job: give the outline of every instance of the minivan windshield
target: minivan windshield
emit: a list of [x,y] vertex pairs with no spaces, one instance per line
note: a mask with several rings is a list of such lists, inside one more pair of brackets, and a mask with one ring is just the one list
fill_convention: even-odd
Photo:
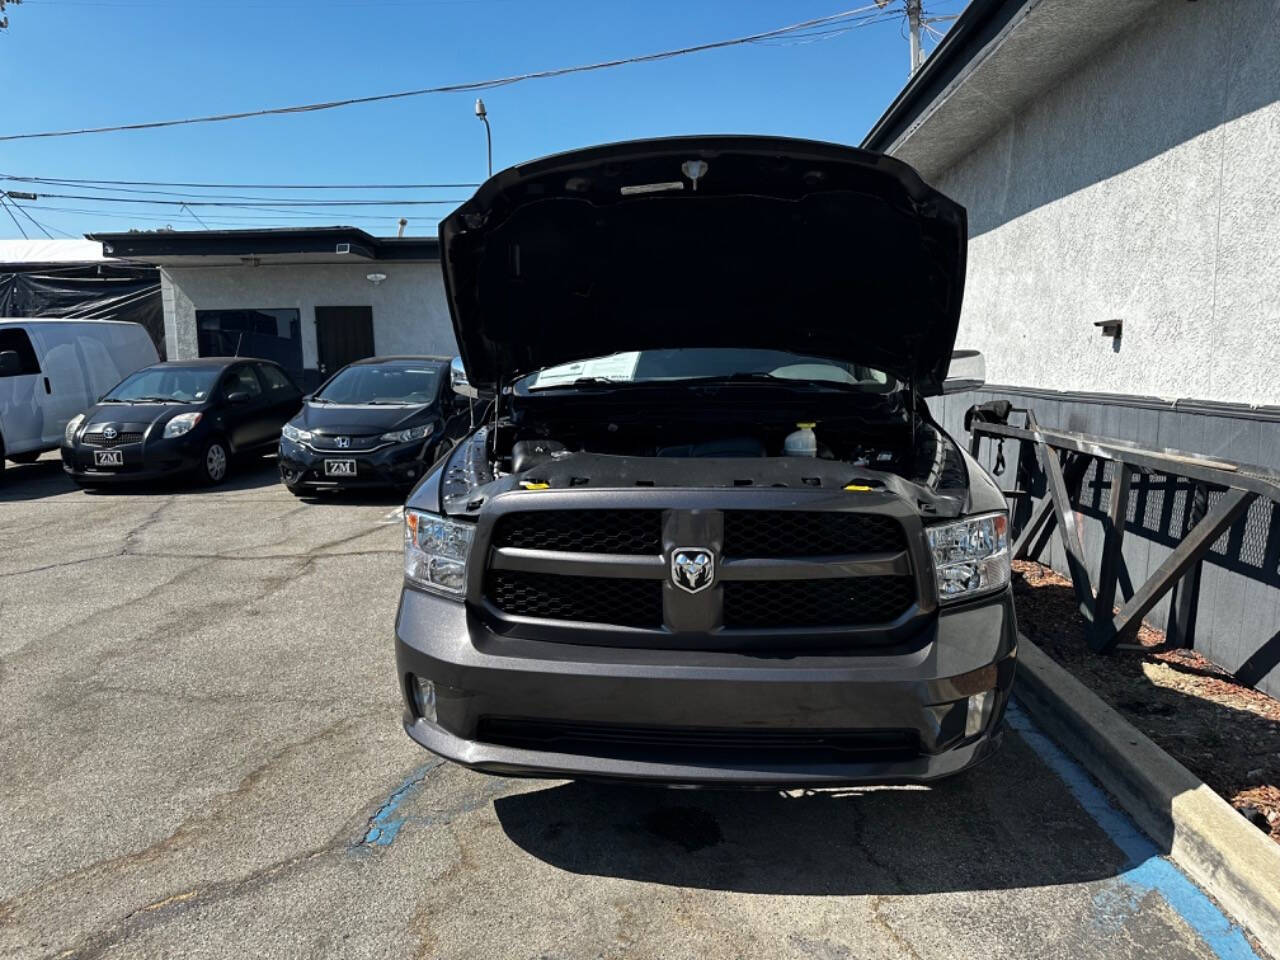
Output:
[[428,404],[435,399],[443,365],[418,361],[399,361],[379,364],[354,364],[341,371],[312,398],[317,401],[350,404]]
[[103,402],[177,402],[188,403],[204,401],[213,389],[221,372],[220,368],[207,366],[189,367],[160,365],[138,371],[126,378],[104,396]]
[[530,391],[561,387],[601,384],[653,383],[667,381],[766,381],[772,379],[784,381],[803,381],[881,393],[897,390],[898,382],[886,372],[858,364],[776,350],[724,348],[682,348],[622,352],[549,367],[523,378],[517,386]]

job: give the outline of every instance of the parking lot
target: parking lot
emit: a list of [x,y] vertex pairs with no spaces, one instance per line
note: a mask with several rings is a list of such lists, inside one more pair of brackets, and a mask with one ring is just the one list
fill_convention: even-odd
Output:
[[49,456],[29,467],[11,467],[0,484],[0,949],[4,956],[514,957],[1148,957],[1253,956],[1245,940],[1019,712],[997,760],[937,788],[802,792],[698,792],[490,778],[441,763],[410,742],[401,730],[390,637],[401,576],[401,530],[396,496],[298,502],[278,484],[271,459],[244,464],[221,489],[166,487],[91,493],[75,490]]

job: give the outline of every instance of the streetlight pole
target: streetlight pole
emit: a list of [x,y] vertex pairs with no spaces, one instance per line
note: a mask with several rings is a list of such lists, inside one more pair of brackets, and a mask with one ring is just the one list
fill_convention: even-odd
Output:
[[488,119],[485,105],[482,99],[477,98],[475,105],[475,116],[484,123],[486,134],[487,158],[487,168],[488,176],[492,177],[492,150],[491,131]]

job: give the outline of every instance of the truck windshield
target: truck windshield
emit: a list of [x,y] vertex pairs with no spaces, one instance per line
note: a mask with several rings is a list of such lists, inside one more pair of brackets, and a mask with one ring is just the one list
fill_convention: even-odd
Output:
[[215,367],[156,366],[138,371],[123,380],[103,398],[103,402],[139,402],[143,401],[192,403],[204,401],[213,389],[221,370]]
[[891,375],[873,368],[852,363],[773,350],[724,348],[684,348],[622,352],[549,367],[525,377],[519,383],[526,391],[598,383],[647,383],[690,380],[764,380],[805,381],[864,389],[870,392],[884,393],[897,389],[898,383]]
[[355,364],[341,371],[315,395],[314,399],[323,402],[353,404],[426,404],[434,401],[437,390],[437,380],[443,368],[437,364],[410,361],[381,364]]

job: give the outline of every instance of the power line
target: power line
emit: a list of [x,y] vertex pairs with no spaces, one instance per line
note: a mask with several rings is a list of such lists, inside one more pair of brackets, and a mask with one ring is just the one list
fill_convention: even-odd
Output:
[[[166,222],[170,219],[163,211],[118,210],[100,210],[50,205],[42,205],[39,209],[44,213],[73,214],[112,219],[135,220],[149,220],[157,222]],[[293,211],[276,215],[271,213],[240,217],[233,214],[222,213],[201,219],[208,223],[251,224],[266,221],[283,221],[287,223],[297,223],[300,218],[321,218],[328,222],[322,225],[333,225],[334,214],[310,213],[306,211]],[[365,214],[344,214],[340,217],[345,221],[356,221],[370,223],[395,223],[396,218],[392,215],[377,217]],[[414,217],[413,223],[438,223],[439,217]]]
[[38,221],[23,207],[15,200],[10,197],[9,203],[21,213],[49,239],[54,239],[47,228],[43,224]]
[[0,142],[8,141],[163,128],[280,115],[305,113],[441,93],[471,92],[502,87],[530,80],[546,79],[634,64],[655,62],[687,55],[762,41],[827,25],[850,21],[871,11],[871,20],[880,10],[879,4],[873,4],[753,34],[688,46],[659,52],[580,65],[549,69],[487,80],[443,85],[393,93],[349,98],[292,106],[226,113],[188,118],[42,132],[1,135]]
[[[300,207],[305,208],[363,206],[441,206],[462,204],[466,198],[453,198],[433,200],[407,199],[323,200],[285,200],[263,197],[250,198],[275,207]],[[252,205],[229,199],[207,200],[174,200],[150,199],[143,197],[118,197],[41,192],[38,196],[59,199],[84,200],[101,203],[133,203],[185,207],[197,206],[206,207],[248,207]]]
[[144,181],[41,177],[0,174],[0,178],[17,182],[38,183],[65,186],[80,186],[103,185],[109,187],[178,187],[208,189],[269,189],[292,190],[364,190],[457,189],[477,187],[479,182],[397,184],[275,184]]
[[10,218],[26,240],[29,236],[13,212],[2,198],[0,198],[0,206],[2,206],[8,214]]

